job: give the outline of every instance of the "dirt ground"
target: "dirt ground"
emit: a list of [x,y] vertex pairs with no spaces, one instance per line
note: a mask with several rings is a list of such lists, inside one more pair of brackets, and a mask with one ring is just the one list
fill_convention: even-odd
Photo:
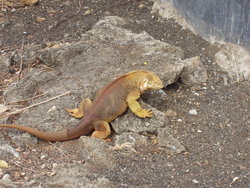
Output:
[[[55,1],[43,0],[38,5],[21,7],[14,5],[10,7],[3,6],[0,12],[0,53],[10,53],[15,50],[22,50],[26,45],[34,43],[39,44],[45,44],[56,41],[76,41],[100,19],[108,15],[116,15],[124,18],[130,23],[125,27],[135,32],[145,31],[157,39],[179,47],[185,52],[185,58],[200,56],[209,73],[209,81],[202,86],[195,87],[184,85],[180,81],[167,87],[165,91],[168,95],[168,100],[163,104],[152,104],[164,111],[171,110],[177,113],[177,117],[170,117],[170,127],[174,130],[187,149],[187,152],[172,156],[158,151],[153,148],[137,148],[139,152],[137,154],[122,156],[118,159],[120,165],[114,169],[95,169],[98,173],[111,181],[118,187],[242,187],[250,187],[249,180],[250,173],[249,160],[249,152],[250,96],[249,83],[245,82],[225,85],[221,75],[226,73],[217,70],[213,63],[214,55],[219,49],[217,45],[212,45],[198,35],[194,35],[191,31],[185,30],[172,20],[166,20],[155,14],[151,13],[153,2],[145,0],[107,0],[103,1],[77,0],[71,1],[67,0]],[[53,164],[68,161],[60,152],[55,152],[55,148],[47,142],[39,141],[37,145],[28,145],[24,148],[15,148],[22,153],[22,157],[18,163],[9,161],[11,167],[3,172],[9,173],[14,181],[21,186],[23,182],[32,180],[37,171],[45,173],[51,169]],[[16,72],[20,67],[13,62],[8,73],[1,73],[0,84],[0,96],[11,81],[15,80],[18,76]],[[77,146],[72,146],[74,142],[53,143],[67,155],[73,161],[78,161],[77,157],[74,153]],[[45,167],[43,165],[44,161],[40,160],[41,153],[48,156]],[[188,112],[193,109],[197,111],[196,116]],[[0,131],[10,140],[5,129]]]

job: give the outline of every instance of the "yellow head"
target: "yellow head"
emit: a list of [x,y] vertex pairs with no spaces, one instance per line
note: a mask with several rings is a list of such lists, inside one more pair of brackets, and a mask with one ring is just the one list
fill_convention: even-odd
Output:
[[154,89],[159,89],[163,88],[163,84],[159,77],[155,74],[151,72],[147,71],[143,71],[143,74],[142,79],[143,77],[142,83],[140,89],[142,92],[146,90],[151,89],[156,90]]

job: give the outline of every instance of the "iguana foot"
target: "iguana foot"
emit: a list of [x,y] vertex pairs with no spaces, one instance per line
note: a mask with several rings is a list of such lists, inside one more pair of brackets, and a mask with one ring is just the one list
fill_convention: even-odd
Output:
[[109,124],[105,121],[97,121],[95,122],[94,123],[94,127],[95,131],[92,133],[91,137],[99,138],[103,139],[107,138],[110,134],[111,132]]
[[82,100],[82,101],[79,106],[79,108],[76,108],[72,109],[66,108],[66,110],[69,114],[70,115],[77,118],[83,118],[86,113],[90,108],[92,105],[92,101],[89,99],[86,99]]
[[83,118],[84,114],[81,112],[80,111],[78,108],[72,109],[67,108],[65,109],[69,114],[70,115],[77,118]]
[[136,115],[142,118],[151,117],[153,116],[153,114],[152,110],[148,109],[142,109],[134,114],[136,114]]

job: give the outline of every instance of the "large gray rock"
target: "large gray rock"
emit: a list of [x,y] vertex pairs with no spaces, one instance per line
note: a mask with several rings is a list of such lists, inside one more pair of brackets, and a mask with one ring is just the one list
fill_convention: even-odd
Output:
[[164,150],[168,152],[168,153],[173,155],[174,154],[178,154],[182,152],[186,151],[186,149],[180,142],[180,141],[171,134],[171,130],[168,128],[163,128],[165,129],[160,129],[158,135],[158,144],[159,148]]
[[215,56],[215,64],[218,66],[220,70],[224,71],[229,79],[229,82],[233,83],[242,81],[246,80],[250,81],[250,51],[244,48],[237,45],[232,44],[228,44],[223,47]]
[[6,141],[5,141],[3,136],[0,132],[0,159],[4,160],[12,158],[12,159],[19,158],[20,158],[20,154]]
[[[94,28],[82,36],[82,39],[77,42],[50,45],[44,48],[36,46],[27,47],[23,54],[23,60],[32,61],[39,61],[47,66],[54,67],[50,69],[43,69],[35,68],[24,74],[25,76],[18,82],[13,84],[5,91],[4,96],[6,103],[14,102],[32,97],[37,93],[45,95],[32,100],[31,104],[39,103],[57,95],[70,91],[70,94],[31,108],[21,114],[16,123],[38,128],[45,131],[56,131],[73,126],[79,121],[68,115],[65,111],[65,107],[74,107],[79,104],[82,98],[93,98],[95,92],[116,77],[133,70],[142,69],[153,71],[162,79],[165,85],[172,83],[178,79],[184,66],[181,60],[183,53],[180,49],[163,42],[156,40],[145,32],[137,34],[120,27],[125,24],[124,19],[117,17],[107,17],[95,24]],[[127,127],[133,127],[136,131],[139,124],[145,125],[144,131],[154,131],[163,126],[167,123],[154,123],[155,119],[163,116],[156,114],[155,118],[142,120],[133,116],[132,114],[128,114],[127,119],[132,118],[132,121],[127,122]],[[150,126],[155,127],[151,130]],[[123,121],[124,115],[120,121]],[[133,126],[129,125],[133,122]]]
[[[83,98],[92,98],[97,90],[118,76],[133,70],[142,69],[153,71],[163,80],[165,86],[174,82],[178,79],[184,67],[182,50],[163,42],[156,40],[145,32],[137,34],[120,27],[127,23],[122,19],[118,17],[106,17],[98,23],[77,42],[49,45],[44,48],[40,46],[31,46],[24,50],[22,59],[26,62],[39,61],[41,65],[28,71],[23,73],[24,77],[20,80],[12,85],[5,91],[4,96],[6,104],[30,98],[37,94],[44,94],[39,97],[28,100],[30,105],[40,103],[60,94],[70,92],[69,94],[31,108],[21,113],[18,119],[15,123],[37,128],[41,130],[53,132],[76,125],[80,121],[69,116],[65,111],[65,107],[73,108],[78,105]],[[84,136],[79,139],[79,143],[82,148],[79,154],[80,158],[85,161],[85,164],[60,164],[54,170],[53,176],[38,174],[35,178],[35,182],[42,182],[42,187],[113,187],[112,182],[103,177],[98,177],[90,168],[112,169],[117,167],[116,154],[115,148],[104,141]],[[147,144],[147,137],[136,134],[139,133],[152,133],[159,134],[159,142],[164,146],[168,147],[174,145],[171,141],[174,137],[171,135],[165,138],[161,136],[161,129],[167,128],[168,120],[164,113],[142,102],[141,100],[142,105],[153,110],[155,117],[143,119],[137,117],[128,110],[128,112],[111,123],[119,138],[115,140],[115,145],[121,145],[127,142],[134,144],[131,148]],[[35,140],[21,136],[20,131],[14,130],[10,130],[10,136],[15,137],[15,141],[23,145],[37,142]],[[164,95],[162,90],[151,94],[152,99],[160,101]],[[90,181],[89,176],[96,181]],[[15,60],[21,59],[16,55]]]
[[[121,134],[116,136],[114,141],[115,141],[115,150],[117,147],[117,150],[127,147],[137,147],[144,146],[149,144],[148,138],[146,136],[131,132],[125,132]],[[133,148],[132,151],[134,151]]]
[[[86,165],[82,164],[78,164],[72,163],[74,164],[61,164],[54,168],[53,176],[49,176],[42,174],[37,174],[36,178],[36,182],[39,182],[41,186],[45,188],[58,187],[65,187],[69,188],[82,187],[91,187],[96,188],[102,184],[103,184],[103,187],[113,187],[112,183],[107,179],[103,177],[97,177],[97,174],[93,173],[90,173],[90,169]],[[95,181],[91,181],[88,177],[91,177],[95,179]]]
[[180,76],[181,78],[182,83],[189,85],[201,84],[206,82],[208,78],[207,73],[205,66],[203,66],[200,60],[200,58],[199,56],[184,60],[184,67],[182,71]]
[[89,183],[83,187],[88,188],[101,188],[99,187],[104,188],[113,188],[117,187],[113,185],[112,182],[107,179],[108,178],[102,177],[104,178],[99,178],[93,182]]
[[3,176],[0,180],[0,187],[3,188],[16,188],[19,186],[15,185],[15,183],[10,179],[10,175],[8,174],[7,174],[3,175]]
[[139,118],[133,113],[129,110],[126,114],[116,119],[112,122],[112,126],[114,130],[117,134],[121,134],[124,132],[146,133],[152,133],[157,134],[159,128],[162,128],[166,126],[168,122],[168,120],[165,114],[166,113],[161,112],[154,108],[142,102],[139,103],[141,103],[143,108],[147,109],[151,109],[155,115],[151,118]]
[[108,143],[101,139],[94,138],[83,136],[78,140],[82,149],[79,154],[81,158],[87,162],[97,166],[97,167],[104,168],[109,168],[109,169],[113,168],[117,165],[115,156]]

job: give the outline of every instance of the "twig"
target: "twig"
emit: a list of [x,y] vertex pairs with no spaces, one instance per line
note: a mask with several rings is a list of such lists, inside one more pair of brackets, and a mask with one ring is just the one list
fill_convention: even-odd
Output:
[[45,95],[49,94],[49,92],[41,94],[40,94],[29,98],[18,101],[11,102],[9,103],[10,105],[15,103],[19,103],[31,100]]
[[20,58],[20,67],[18,72],[17,73],[20,80],[22,70],[23,68],[23,52],[24,44],[24,40],[23,38],[21,45]]
[[77,8],[80,9],[76,12],[79,13],[81,10],[81,1],[79,0],[78,3],[79,7]]
[[15,50],[17,48],[11,47],[6,47],[1,49],[0,48],[0,53],[2,53]]
[[126,147],[133,151],[133,152],[137,153],[137,151],[132,147],[132,143],[128,142],[126,142],[120,145],[119,144],[112,147],[111,149],[114,150],[121,150]]
[[34,104],[31,105],[21,109],[19,109],[15,111],[1,115],[0,117],[4,117],[17,114],[23,111],[36,106],[43,104],[58,98],[62,96],[66,95],[70,93],[70,91],[67,92],[59,95],[58,95],[47,100]]
[[47,142],[50,144],[54,147],[60,152],[64,155],[62,156],[65,156],[67,160],[69,160],[68,156],[59,148],[51,142],[49,141]]
[[23,167],[17,163],[15,161],[14,163],[15,165],[24,169],[34,172],[39,172],[35,170],[29,168]]

